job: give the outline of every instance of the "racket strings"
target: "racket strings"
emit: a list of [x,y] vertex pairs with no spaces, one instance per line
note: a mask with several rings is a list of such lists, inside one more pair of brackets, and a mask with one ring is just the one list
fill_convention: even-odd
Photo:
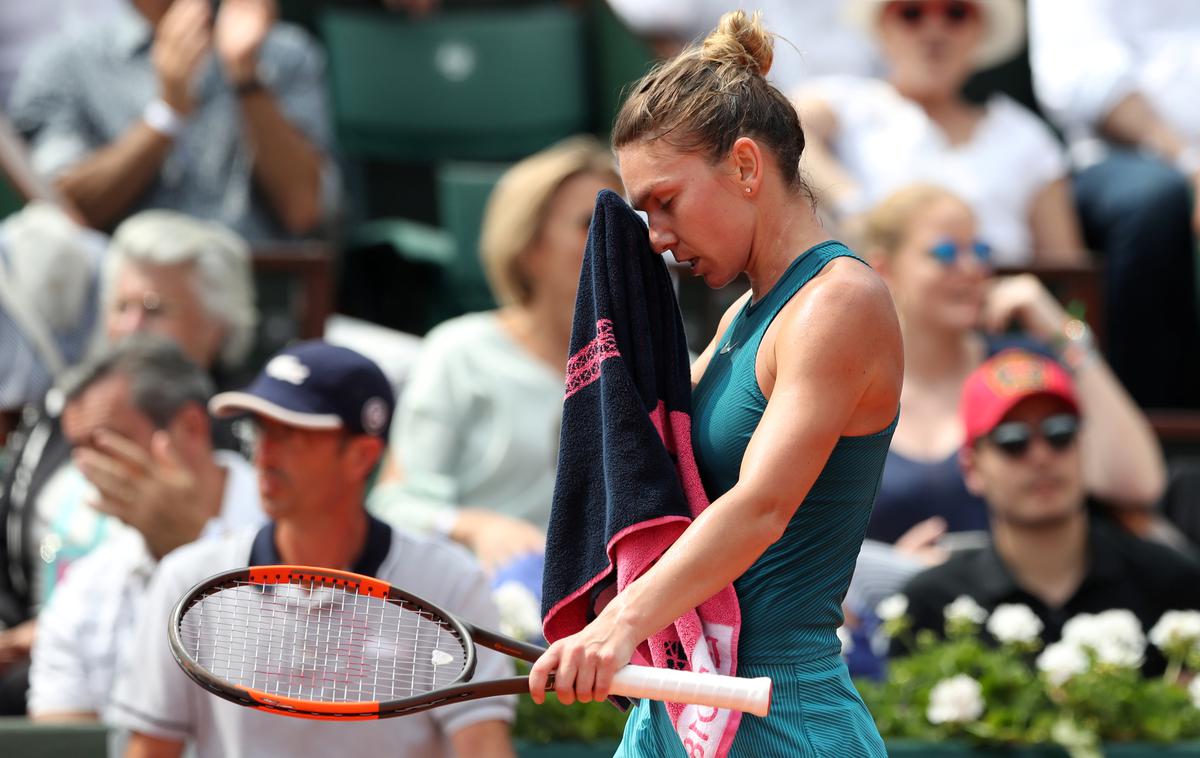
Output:
[[238,581],[220,586],[191,605],[181,617],[179,635],[185,649],[195,663],[226,682],[282,696],[320,702],[379,702],[418,696],[456,683],[466,664],[464,641],[437,615],[413,603],[358,594],[356,588],[309,581],[273,585]]

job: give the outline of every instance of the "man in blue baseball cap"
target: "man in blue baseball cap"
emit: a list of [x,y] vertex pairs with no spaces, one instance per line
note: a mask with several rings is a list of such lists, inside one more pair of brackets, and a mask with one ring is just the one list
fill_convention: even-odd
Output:
[[[209,406],[216,416],[247,415],[256,430],[254,457],[263,509],[273,521],[261,529],[198,550],[178,549],[165,561],[150,588],[135,644],[144,653],[139,666],[123,671],[114,696],[114,722],[133,731],[126,756],[179,756],[190,740],[198,756],[334,755],[349,745],[364,755],[476,756],[510,758],[514,755],[508,733],[515,705],[511,698],[493,698],[442,707],[409,717],[371,722],[337,723],[287,719],[234,705],[207,693],[192,683],[173,661],[162,626],[178,599],[194,584],[223,570],[249,565],[298,564],[334,568],[377,577],[435,603],[476,624],[496,629],[499,618],[483,573],[465,550],[449,542],[395,530],[370,516],[363,505],[367,483],[384,450],[395,402],[390,384],[378,366],[357,352],[317,340],[288,347],[272,358],[256,379],[244,390],[215,395]],[[506,657],[482,650],[475,676],[488,679],[507,676],[511,667]]]

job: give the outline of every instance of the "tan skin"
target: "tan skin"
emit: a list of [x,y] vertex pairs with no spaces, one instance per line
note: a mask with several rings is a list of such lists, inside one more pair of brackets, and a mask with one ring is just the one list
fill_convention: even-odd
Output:
[[[276,545],[283,563],[322,566],[348,570],[362,550],[367,535],[367,515],[362,505],[367,479],[383,452],[384,444],[379,438],[366,435],[349,436],[340,430],[311,430],[294,427],[262,416],[254,416],[258,430],[254,459],[264,511],[276,524]],[[462,728],[449,737],[456,754],[466,757],[514,758],[506,722],[490,720]],[[128,744],[125,758],[177,758],[183,753],[184,743],[134,732]]]
[[90,504],[100,512],[116,517],[141,532],[151,553],[158,559],[180,546],[197,539],[205,523],[219,513],[227,473],[213,459],[206,410],[196,404],[184,407],[164,429],[156,429],[150,419],[135,408],[130,400],[130,380],[124,375],[114,374],[100,380],[65,405],[62,418],[63,433],[73,446],[72,459],[87,479],[97,488],[97,499]]
[[[620,192],[619,178],[614,174],[586,172],[568,178],[553,196],[546,210],[541,229],[530,248],[522,256],[522,268],[533,289],[527,301],[506,306],[496,313],[503,330],[531,356],[559,375],[565,372],[575,298],[587,233],[597,194],[604,188]],[[450,537],[471,549],[485,569],[491,570],[522,554],[544,551],[545,535],[540,528],[526,521],[485,509],[466,507],[460,509],[450,531]],[[396,463],[386,475],[384,481],[403,480]]]
[[[916,27],[900,19],[895,5],[886,5],[879,15],[878,42],[890,68],[889,82],[903,96],[920,106],[953,146],[968,143],[984,115],[984,109],[965,100],[960,92],[974,69],[973,61],[983,34],[982,17],[977,11],[959,25],[946,22],[940,13],[926,13]],[[1028,220],[1037,261],[1060,264],[1083,263],[1086,259],[1080,227],[1071,196],[1069,181],[1064,178],[1049,183],[1031,198]],[[857,182],[837,160],[832,146],[836,141],[839,127],[832,106],[818,97],[803,97],[797,104],[809,141],[803,161],[817,185],[835,201],[857,194]]]
[[[781,535],[841,436],[871,434],[884,428],[895,418],[903,369],[899,330],[891,300],[880,278],[856,261],[841,259],[831,263],[785,306],[763,338],[756,360],[756,375],[769,404],[746,450],[737,484],[712,503],[650,569],[610,602],[585,630],[554,643],[531,669],[530,692],[536,703],[544,700],[547,675],[556,674],[555,690],[562,703],[585,702],[607,697],[614,672],[629,661],[636,645],[738,578]],[[658,253],[670,249],[711,287],[723,286],[743,272],[751,279],[750,297],[762,297],[799,254],[826,238],[806,197],[785,183],[772,153],[750,137],[737,139],[728,155],[715,161],[653,142],[637,142],[618,149],[622,178],[635,205],[648,213],[651,243]],[[716,346],[716,336],[693,366],[693,381],[700,379]],[[741,306],[741,300],[725,314],[718,336]]]
[[[159,97],[185,118],[195,109],[192,85],[208,55],[214,51],[226,78],[234,86],[254,77],[260,48],[277,16],[274,0],[224,0],[215,19],[208,0],[130,0],[155,30],[151,58],[159,83]],[[264,89],[239,97],[245,135],[254,154],[254,178],[283,227],[295,235],[313,230],[320,220],[321,152],[285,118],[273,96]],[[138,119],[125,133],[67,170],[57,181],[57,188],[91,226],[103,230],[119,220],[159,174],[175,142]]]
[[[866,254],[891,289],[903,329],[906,369],[899,424],[892,441],[892,449],[913,460],[942,461],[963,445],[957,403],[966,376],[985,359],[986,345],[979,329],[997,334],[1013,322],[1026,334],[1044,344],[1053,344],[1070,317],[1033,275],[997,278],[965,250],[979,234],[970,208],[948,194],[914,215],[897,250],[867,250]],[[1086,487],[1091,494],[1118,505],[1143,507],[1158,500],[1167,481],[1161,451],[1148,422],[1101,358],[1096,357],[1080,367],[1075,378],[1081,406],[1088,421],[1081,434]],[[930,248],[942,240],[952,240],[961,250],[953,266],[946,267],[929,253]]]

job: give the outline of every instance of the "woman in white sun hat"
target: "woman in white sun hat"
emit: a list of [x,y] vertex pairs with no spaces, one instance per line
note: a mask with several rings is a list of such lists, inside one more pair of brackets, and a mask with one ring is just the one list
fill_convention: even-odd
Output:
[[888,67],[887,80],[853,77],[828,77],[815,80],[793,94],[809,139],[804,166],[836,215],[844,219],[869,208],[899,188],[919,180],[944,186],[970,202],[999,265],[1024,265],[1034,260],[1064,263],[1084,260],[1084,248],[1071,196],[1067,164],[1062,148],[1048,128],[1031,112],[1005,95],[994,95],[984,104],[970,103],[962,94],[963,85],[975,71],[1003,62],[1019,52],[1025,36],[1023,5],[1017,0],[852,0],[847,7],[848,17],[874,39]]

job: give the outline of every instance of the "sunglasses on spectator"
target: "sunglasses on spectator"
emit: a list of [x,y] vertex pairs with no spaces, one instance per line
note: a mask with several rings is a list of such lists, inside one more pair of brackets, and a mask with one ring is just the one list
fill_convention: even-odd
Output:
[[1015,421],[1000,423],[987,435],[987,439],[1001,451],[1010,458],[1019,458],[1025,455],[1030,447],[1035,436],[1039,436],[1055,451],[1065,451],[1075,442],[1079,429],[1079,418],[1071,414],[1057,414],[1043,419],[1037,427],[1025,422]]
[[991,246],[979,239],[974,240],[965,246],[961,247],[953,240],[947,238],[940,241],[929,249],[930,256],[946,267],[952,266],[957,260],[960,252],[969,252],[980,264],[990,265],[992,253]]
[[961,24],[976,17],[978,10],[974,3],[963,0],[950,0],[946,2],[931,2],[915,0],[889,3],[889,7],[894,9],[900,19],[910,26],[917,26],[926,18],[936,12],[941,14],[944,21],[949,25],[953,26]]

